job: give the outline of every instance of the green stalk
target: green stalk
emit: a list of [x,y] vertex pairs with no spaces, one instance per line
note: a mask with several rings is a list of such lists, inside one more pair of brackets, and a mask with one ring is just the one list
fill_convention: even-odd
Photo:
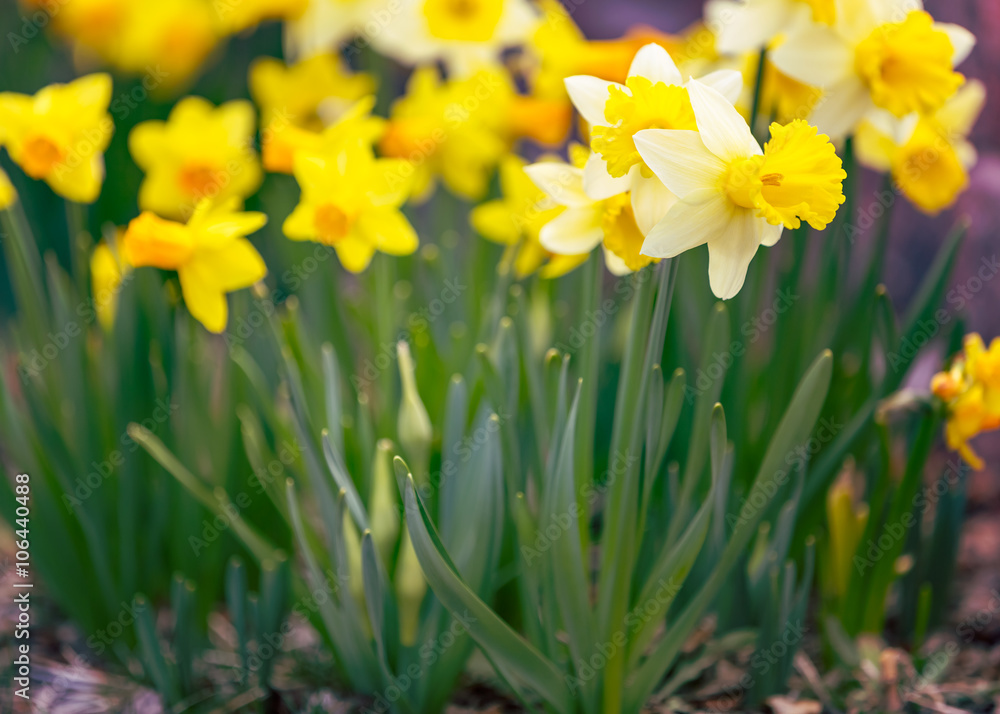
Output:
[[[598,392],[598,378],[601,338],[595,334],[583,344],[579,354],[579,376],[583,381],[578,409],[578,420],[576,426],[574,463],[575,467],[574,488],[581,516],[578,521],[580,534],[581,550],[586,554],[589,548],[588,517],[589,509],[584,497],[584,488],[593,482],[594,458],[593,448]],[[583,307],[592,314],[601,309],[603,274],[599,251],[595,250],[587,261],[583,276],[584,284]]]
[[750,128],[752,133],[757,136],[755,129],[761,104],[767,53],[767,47],[761,49],[758,58],[758,62],[751,113],[749,119]]
[[0,228],[3,232],[0,236],[10,273],[10,278],[19,309],[23,311],[26,318],[25,323],[37,344],[41,345],[42,341],[39,337],[44,333],[44,327],[49,324],[46,308],[48,301],[45,296],[41,258],[22,206],[16,201],[9,209],[0,211]]
[[[391,258],[382,254],[376,254],[372,268],[373,273],[376,326],[374,355],[378,354],[384,349],[395,351],[394,323],[392,287],[393,283]],[[384,369],[379,371],[377,382],[378,393],[376,397],[377,412],[376,417],[380,435],[389,438],[395,438],[395,419],[396,411],[393,406],[398,402],[395,392],[395,377],[392,369]]]
[[90,248],[91,239],[87,225],[87,207],[74,201],[66,200],[66,212],[72,272],[73,279],[81,295],[86,295],[87,281],[89,270],[88,259]]

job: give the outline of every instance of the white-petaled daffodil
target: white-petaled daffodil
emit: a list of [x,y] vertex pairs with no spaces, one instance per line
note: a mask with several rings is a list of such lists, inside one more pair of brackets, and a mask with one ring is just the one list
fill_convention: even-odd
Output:
[[[667,51],[659,44],[647,44],[635,54],[625,85],[591,76],[579,75],[567,78],[565,84],[573,104],[591,127],[591,154],[583,170],[583,189],[592,200],[604,200],[628,191],[636,223],[643,234],[648,233],[663,217],[676,199],[649,170],[637,150],[634,140],[636,132],[647,129],[696,130],[697,126],[682,74]],[[701,81],[715,88],[731,102],[738,98],[742,87],[742,74],[733,70],[719,70],[703,77]]]
[[842,0],[833,26],[815,22],[801,22],[769,56],[779,70],[800,81],[823,89],[824,95],[813,110],[810,121],[836,140],[851,133],[870,110],[876,107],[887,110],[899,118],[914,112],[925,114],[938,110],[964,82],[964,77],[952,69],[967,57],[976,41],[971,32],[957,25],[936,22],[921,6],[920,0]]
[[819,23],[832,24],[836,16],[836,0],[709,0],[705,7],[705,16],[708,26],[714,30],[716,37],[716,50],[722,54],[738,54],[764,48],[775,38],[803,21],[810,20]]
[[646,237],[642,250],[643,254],[666,259],[703,244],[708,244],[710,285],[715,295],[725,300],[735,296],[742,287],[750,261],[760,246],[775,245],[784,227],[798,228],[802,219],[818,230],[826,228],[844,199],[842,184],[846,174],[829,138],[801,119],[784,126],[771,124],[771,139],[762,150],[743,118],[724,96],[694,79],[687,86],[699,131],[651,129],[637,133],[634,141],[645,163],[678,199],[665,218]]

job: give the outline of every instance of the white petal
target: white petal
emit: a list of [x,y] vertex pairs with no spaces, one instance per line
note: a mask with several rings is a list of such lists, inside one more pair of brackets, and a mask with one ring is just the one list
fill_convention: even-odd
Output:
[[786,27],[794,13],[796,3],[785,0],[751,0],[747,2],[728,2],[721,0],[713,0],[706,5],[705,14],[707,27],[716,35],[716,48],[722,54],[737,54],[762,48]]
[[677,200],[676,196],[656,177],[644,178],[639,173],[633,181],[631,192],[631,202],[636,223],[640,231],[644,236],[662,219]]
[[707,242],[726,230],[736,207],[720,191],[712,189],[703,189],[692,194],[677,202],[646,236],[640,254],[660,258],[668,258],[673,257]]
[[709,255],[709,276],[710,286],[714,294],[721,299],[729,299],[735,296],[743,286],[749,265],[761,244],[762,232],[761,222],[766,225],[764,219],[755,217],[753,210],[739,208],[731,213],[726,227],[708,241]]
[[628,266],[623,259],[618,256],[604,245],[603,250],[606,267],[611,274],[617,276],[622,276],[627,275],[633,272]]
[[627,77],[639,76],[649,78],[653,83],[662,82],[668,85],[679,85],[683,81],[681,73],[667,51],[660,44],[650,43],[639,49],[630,66]]
[[693,78],[686,84],[702,140],[709,151],[725,161],[746,158],[763,153],[760,146],[754,138],[747,123],[728,100],[715,90],[708,87]]
[[666,187],[677,196],[685,196],[695,191],[716,186],[726,169],[726,164],[706,148],[699,133],[695,131],[648,129],[636,133],[634,140],[640,155],[646,164]]
[[952,61],[952,67],[956,66],[963,62],[970,54],[975,44],[976,40],[975,36],[967,29],[958,25],[949,23],[934,23],[934,29],[944,32],[948,35],[954,50]]
[[566,88],[571,100],[579,113],[590,125],[607,125],[604,113],[611,86],[622,86],[593,76],[581,75],[575,75],[564,79]]
[[781,237],[783,232],[784,226],[779,224],[775,226],[765,222],[765,224],[762,228],[761,245],[768,247],[771,247],[776,244]]
[[588,253],[603,240],[604,235],[601,221],[603,210],[599,204],[594,204],[588,207],[567,209],[543,226],[538,237],[543,247],[551,252],[563,255],[575,255]]
[[867,88],[856,76],[852,75],[843,81],[826,89],[810,116],[809,122],[817,126],[820,131],[829,135],[832,140],[837,141],[853,131],[860,121],[874,106]]
[[569,164],[553,161],[545,161],[526,166],[524,170],[538,188],[542,190],[560,205],[569,206],[586,206],[594,202],[583,191],[583,170]]
[[723,69],[715,71],[698,78],[701,83],[714,89],[725,97],[730,103],[735,104],[742,92],[743,88],[743,76],[741,72],[734,70]]
[[837,33],[826,25],[812,23],[803,26],[769,54],[769,58],[776,68],[788,76],[810,85],[820,87],[826,87],[840,81],[853,72],[854,53],[850,45]]
[[586,194],[593,200],[602,200],[629,190],[631,183],[629,176],[613,177],[609,174],[606,161],[599,155],[592,152],[584,168],[583,179],[583,187]]

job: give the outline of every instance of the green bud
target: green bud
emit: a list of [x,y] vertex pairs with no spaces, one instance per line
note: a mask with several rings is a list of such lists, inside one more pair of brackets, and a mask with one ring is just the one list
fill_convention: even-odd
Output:
[[400,522],[396,486],[394,482],[392,459],[394,445],[389,439],[382,439],[377,443],[369,503],[370,527],[374,543],[384,565],[388,568],[392,561],[392,556],[399,534]]
[[411,542],[408,531],[404,525],[399,557],[394,582],[397,600],[400,629],[400,641],[405,646],[412,646],[416,641],[419,627],[421,606],[427,590],[427,583]]
[[398,417],[398,429],[399,441],[413,468],[413,473],[419,478],[425,478],[429,467],[430,451],[433,433],[430,418],[417,390],[414,365],[408,344],[403,340],[396,344],[402,387],[402,397]]

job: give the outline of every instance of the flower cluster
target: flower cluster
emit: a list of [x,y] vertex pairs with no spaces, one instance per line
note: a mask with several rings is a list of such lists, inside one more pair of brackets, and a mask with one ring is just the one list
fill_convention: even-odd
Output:
[[969,445],[969,441],[979,434],[1000,428],[1000,338],[994,338],[987,349],[981,336],[974,333],[966,336],[963,353],[955,359],[949,370],[935,374],[931,386],[933,393],[947,404],[947,421],[945,435],[949,448],[959,452],[970,465],[977,469],[983,468],[984,462]]

